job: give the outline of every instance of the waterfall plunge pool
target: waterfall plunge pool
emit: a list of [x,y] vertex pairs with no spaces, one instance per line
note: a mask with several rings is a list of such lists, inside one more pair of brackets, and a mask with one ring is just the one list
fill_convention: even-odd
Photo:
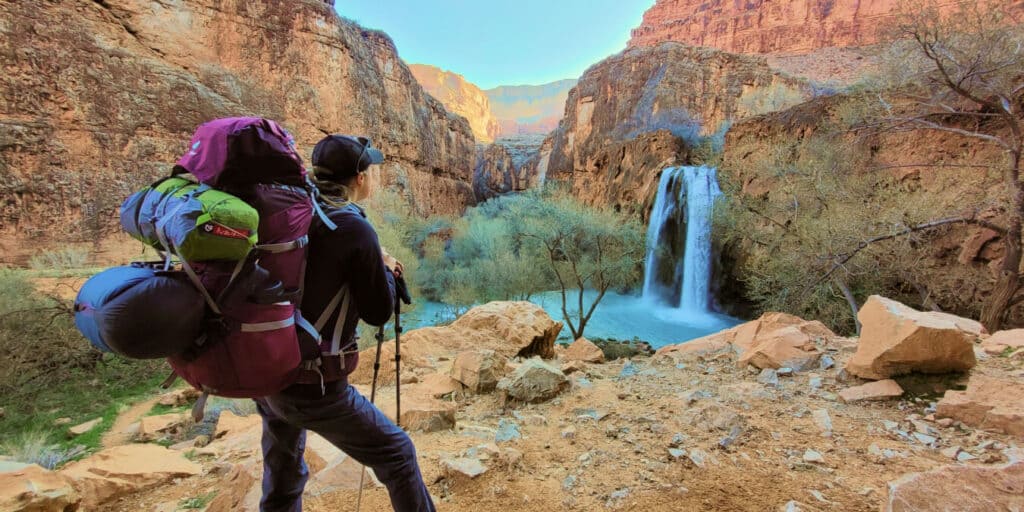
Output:
[[[689,313],[678,308],[666,306],[638,296],[608,292],[598,305],[584,331],[584,337],[626,341],[636,339],[648,342],[655,348],[691,340],[738,325],[739,321],[729,316],[712,313]],[[413,312],[403,314],[403,325],[406,330],[451,322],[454,318],[453,307],[442,303],[419,300]],[[561,309],[560,292],[552,291],[531,296],[530,301],[541,306],[553,319],[565,322]],[[566,324],[559,336],[560,342],[571,341],[571,332]],[[585,294],[585,304],[589,305],[597,295],[597,291],[587,290]],[[576,293],[574,290],[569,297],[570,302],[575,300]]]

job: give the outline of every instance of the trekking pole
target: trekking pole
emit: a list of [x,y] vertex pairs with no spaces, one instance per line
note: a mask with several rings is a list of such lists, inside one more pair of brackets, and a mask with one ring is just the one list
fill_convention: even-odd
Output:
[[400,374],[400,336],[403,329],[400,322],[401,303],[411,304],[411,298],[404,280],[401,276],[397,276],[395,281],[396,285],[395,316],[395,331],[396,397],[396,424],[401,428],[400,413],[401,409],[400,404],[400,385],[401,381]]
[[[380,365],[380,361],[382,346],[384,338],[384,326],[381,324],[374,338],[377,340],[377,346],[372,380],[370,401],[372,405],[375,400],[376,387]],[[356,512],[359,512],[361,505],[361,499],[362,495],[366,470],[365,464],[361,464],[361,469],[358,494],[357,495],[357,501]]]

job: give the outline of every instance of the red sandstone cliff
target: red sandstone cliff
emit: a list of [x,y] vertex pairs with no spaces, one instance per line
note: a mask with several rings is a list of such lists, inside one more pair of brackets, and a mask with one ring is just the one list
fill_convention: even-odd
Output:
[[[642,25],[634,30],[628,47],[655,46],[666,41],[676,41],[691,45],[712,47],[735,53],[807,53],[820,48],[862,46],[878,42],[878,28],[893,17],[900,7],[912,8],[918,3],[911,0],[759,0],[740,1],[730,0],[657,0],[656,4],[644,14]],[[1010,12],[1024,21],[1024,0],[1001,0]],[[942,7],[952,9],[958,2],[950,0],[943,0]]]
[[499,122],[494,118],[488,97],[479,87],[469,82],[461,75],[432,66],[421,64],[410,64],[409,68],[413,75],[424,90],[437,99],[450,111],[467,118],[477,142],[486,143],[492,142],[499,135]]
[[561,125],[550,137],[550,150],[536,159],[535,164],[549,180],[568,182],[574,194],[590,204],[609,205],[621,210],[643,214],[654,194],[658,175],[665,166],[685,164],[689,150],[704,137],[720,133],[731,121],[791,107],[810,98],[810,90],[804,83],[774,72],[761,57],[736,55],[710,49],[692,47],[677,43],[666,43],[654,48],[634,48],[608,58],[587,70],[569,95]]
[[110,232],[116,224],[116,209],[127,193],[164,173],[183,150],[195,125],[212,118],[235,115],[259,115],[279,119],[296,137],[304,156],[325,132],[366,133],[385,152],[384,181],[407,192],[421,213],[458,213],[474,201],[471,186],[474,152],[469,125],[422,91],[384,33],[366,30],[340,18],[321,1],[280,2],[272,0],[185,0],[171,3],[136,0],[106,0],[94,2],[0,2],[0,55],[6,69],[0,76],[0,233],[5,261],[51,238],[89,239]]

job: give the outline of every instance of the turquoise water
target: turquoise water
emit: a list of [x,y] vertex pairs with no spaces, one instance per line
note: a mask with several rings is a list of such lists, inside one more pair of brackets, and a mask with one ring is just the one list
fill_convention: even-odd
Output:
[[[656,348],[666,345],[679,343],[701,337],[737,325],[739,321],[728,316],[711,313],[687,314],[680,309],[666,307],[632,295],[622,295],[609,292],[604,297],[585,328],[584,335],[591,338],[613,338],[619,340],[637,339],[648,342]],[[415,311],[402,315],[402,323],[406,330],[449,322],[455,318],[453,308],[440,302],[418,301]],[[541,306],[556,320],[565,321],[561,312],[561,300],[559,292],[548,292],[531,297],[530,301]],[[565,326],[560,334],[560,340],[569,340],[571,336],[569,328]],[[596,294],[593,290],[585,293],[585,304],[590,304]],[[576,300],[574,293],[569,295],[570,303]]]

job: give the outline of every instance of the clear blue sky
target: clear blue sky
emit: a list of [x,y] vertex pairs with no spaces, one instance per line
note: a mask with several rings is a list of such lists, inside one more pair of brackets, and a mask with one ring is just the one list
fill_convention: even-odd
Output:
[[401,58],[409,63],[429,64],[461,74],[483,89],[504,85],[540,84],[567,78],[578,78],[587,67],[624,49],[631,29],[639,25],[643,14],[655,0],[378,0],[374,1],[336,0],[336,9],[343,16],[354,20],[364,27],[383,30],[395,41]]

